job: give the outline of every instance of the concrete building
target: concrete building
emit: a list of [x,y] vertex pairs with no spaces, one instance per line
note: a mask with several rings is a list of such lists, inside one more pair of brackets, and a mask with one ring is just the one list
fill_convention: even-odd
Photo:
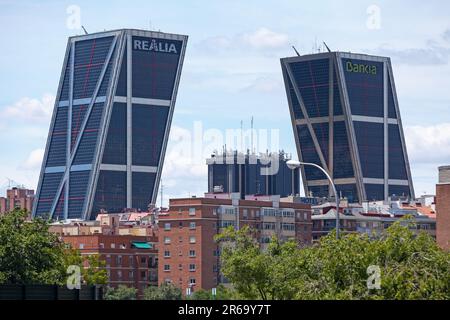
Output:
[[282,197],[299,194],[300,190],[299,175],[299,169],[291,170],[287,167],[286,162],[291,159],[291,156],[283,152],[275,153],[258,154],[252,153],[242,153],[235,151],[219,154],[213,154],[206,161],[208,168],[208,191],[211,193],[215,192],[232,193],[239,193],[242,200],[247,195],[261,194],[266,195],[278,195]]
[[[327,52],[280,59],[299,160],[320,165],[333,179],[339,194],[352,202],[385,200],[394,195],[404,195],[414,200],[414,192],[405,142],[391,63],[389,58],[359,54],[339,52]],[[311,166],[302,166],[301,171],[305,194],[324,198],[330,194],[329,181],[321,171]]]
[[450,166],[443,166],[439,168],[439,182],[436,186],[436,208],[437,230],[437,242],[440,247],[446,250],[450,250]]
[[[352,233],[365,233],[372,237],[378,237],[390,226],[401,218],[407,215],[412,216],[415,223],[415,227],[411,227],[414,232],[419,232],[424,231],[434,238],[436,238],[436,216],[432,211],[431,207],[422,207],[421,203],[415,203],[403,202],[399,200],[387,203],[381,202],[366,202],[361,205],[349,203],[341,203],[339,211],[340,226],[341,234]],[[313,227],[312,232],[313,242],[317,241],[323,236],[335,229],[336,225],[336,207],[334,203],[326,203],[312,207],[312,217]]]
[[311,205],[280,202],[278,197],[272,197],[270,201],[263,201],[250,198],[242,200],[239,194],[223,195],[207,194],[202,198],[192,198],[170,199],[169,212],[159,215],[159,264],[158,268],[159,282],[171,282],[181,288],[185,294],[187,290],[211,289],[226,281],[220,273],[220,247],[214,240],[214,236],[220,233],[223,228],[233,226],[238,229],[244,226],[249,226],[256,230],[256,236],[263,251],[273,234],[282,239],[294,239],[302,244],[311,244]]
[[18,187],[14,187],[7,190],[6,193],[6,197],[0,197],[0,214],[10,211],[14,210],[16,208],[23,209],[31,213],[31,212],[35,197],[34,190]]
[[120,212],[125,208],[134,208],[145,212],[150,205],[155,203],[175,104],[187,40],[187,36],[142,30],[123,29],[69,37],[39,180],[33,216],[48,215],[55,220],[72,219],[95,220],[96,215],[103,211]]
[[124,214],[100,214],[95,221],[85,221],[55,222],[50,227],[50,231],[58,235],[64,243],[70,244],[72,248],[79,250],[82,255],[99,255],[101,259],[105,261],[108,278],[108,286],[115,287],[119,285],[124,285],[138,289],[138,297],[141,297],[144,289],[149,286],[156,286],[158,277],[158,246],[157,231],[152,223],[148,223],[143,213],[139,217],[133,216],[133,212]]

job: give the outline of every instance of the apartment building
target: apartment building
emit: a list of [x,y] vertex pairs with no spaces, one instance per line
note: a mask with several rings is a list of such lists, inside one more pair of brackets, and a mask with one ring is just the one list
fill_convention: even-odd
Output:
[[262,250],[266,248],[271,237],[275,235],[281,239],[294,239],[301,244],[310,244],[312,240],[311,233],[311,208],[309,204],[299,204],[279,201],[279,197],[275,196],[260,198],[248,196],[245,200],[239,199],[241,195],[237,194],[207,194],[202,198],[190,198],[170,199],[168,212],[159,215],[158,220],[159,229],[158,233],[159,237],[158,268],[159,283],[168,282],[174,283],[186,293],[201,289],[210,289],[228,281],[220,274],[220,247],[213,238],[225,228],[231,225],[237,229],[250,225],[255,231]]

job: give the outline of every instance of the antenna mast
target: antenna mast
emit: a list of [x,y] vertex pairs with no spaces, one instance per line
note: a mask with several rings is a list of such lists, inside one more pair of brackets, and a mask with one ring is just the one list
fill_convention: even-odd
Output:
[[160,206],[162,209],[163,205],[163,191],[164,185],[162,184],[162,180],[161,183],[161,199],[160,203],[161,202]]
[[253,144],[253,115],[251,118],[251,150],[252,154],[254,153]]

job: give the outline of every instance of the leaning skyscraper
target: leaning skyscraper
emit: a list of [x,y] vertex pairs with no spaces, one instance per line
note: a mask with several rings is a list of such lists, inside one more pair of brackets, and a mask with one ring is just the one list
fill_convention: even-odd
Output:
[[142,30],[123,29],[79,36],[69,37],[38,185],[33,216],[49,215],[54,219],[93,219],[101,211],[120,212],[125,208],[147,209],[148,205],[155,202],[177,93],[187,40],[187,36]]
[[[335,182],[338,193],[353,202],[379,200],[386,200],[392,195],[414,197],[413,187],[391,64],[390,58],[339,52],[328,52],[280,59],[282,69],[299,160],[317,164],[325,168]],[[323,197],[328,196],[330,191],[328,179],[316,167],[304,166],[301,171],[304,189],[307,194]]]

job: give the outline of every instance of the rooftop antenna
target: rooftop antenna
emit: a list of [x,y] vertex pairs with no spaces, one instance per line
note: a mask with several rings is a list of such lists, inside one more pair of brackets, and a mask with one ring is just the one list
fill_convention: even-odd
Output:
[[161,204],[160,206],[162,209],[163,205],[163,190],[164,186],[161,182]]
[[298,56],[300,56],[299,52],[297,50],[293,44],[292,47],[293,49],[297,55]]
[[243,120],[241,120],[240,123],[240,127],[241,143],[241,147],[240,145],[241,152],[244,152],[243,147]]
[[252,155],[254,153],[253,142],[253,115],[251,118],[251,151]]
[[86,36],[88,33],[84,26],[83,25],[81,26],[83,30],[85,33]]
[[327,51],[331,53],[331,51],[327,44],[326,45],[325,41],[323,41],[324,46],[326,47]]

